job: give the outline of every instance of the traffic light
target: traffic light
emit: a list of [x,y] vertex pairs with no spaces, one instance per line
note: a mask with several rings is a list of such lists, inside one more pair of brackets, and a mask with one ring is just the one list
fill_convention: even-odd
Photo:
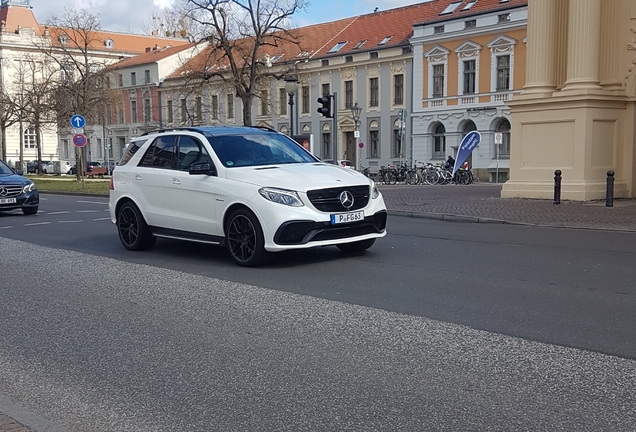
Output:
[[333,114],[331,105],[331,101],[332,95],[326,95],[317,99],[318,103],[322,106],[317,109],[318,113],[319,113],[328,118],[333,118]]

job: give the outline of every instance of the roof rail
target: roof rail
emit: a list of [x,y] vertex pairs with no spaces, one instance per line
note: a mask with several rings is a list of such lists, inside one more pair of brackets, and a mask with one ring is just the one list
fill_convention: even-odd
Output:
[[178,131],[182,130],[193,131],[198,131],[198,129],[190,127],[171,127],[173,128],[156,129],[158,130],[147,131],[139,136],[143,136],[151,134],[167,132],[172,131]]

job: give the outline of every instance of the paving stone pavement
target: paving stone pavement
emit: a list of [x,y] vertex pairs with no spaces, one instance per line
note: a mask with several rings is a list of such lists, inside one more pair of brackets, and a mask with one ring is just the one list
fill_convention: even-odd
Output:
[[[562,200],[560,205],[556,205],[550,200],[526,199],[500,199],[501,185],[491,184],[475,184],[471,185],[408,186],[404,185],[379,186],[390,214],[443,220],[482,223],[504,223],[609,230],[636,231],[636,199],[614,199],[614,207],[606,207],[605,201],[581,202]],[[30,428],[0,412],[0,432],[34,432]]]
[[534,199],[501,199],[500,194],[502,185],[492,184],[475,184],[471,185],[441,185],[429,186],[421,185],[413,186],[401,185],[379,186],[390,214],[429,218],[442,220],[487,223],[503,223],[610,230],[636,231],[636,199],[614,199],[613,207],[606,207],[605,200],[586,202],[562,200],[557,206],[552,200]]

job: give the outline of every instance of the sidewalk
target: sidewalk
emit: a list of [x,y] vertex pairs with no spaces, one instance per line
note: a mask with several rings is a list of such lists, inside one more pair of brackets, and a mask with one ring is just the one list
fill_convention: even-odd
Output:
[[559,227],[630,231],[636,232],[636,199],[623,200],[615,199],[612,207],[606,207],[605,200],[589,202],[561,201],[560,205],[555,205],[552,200],[524,199],[500,199],[501,185],[485,183],[469,185],[444,185],[428,186],[424,185],[410,186],[405,185],[379,186],[390,214],[453,221],[484,223],[504,223]]

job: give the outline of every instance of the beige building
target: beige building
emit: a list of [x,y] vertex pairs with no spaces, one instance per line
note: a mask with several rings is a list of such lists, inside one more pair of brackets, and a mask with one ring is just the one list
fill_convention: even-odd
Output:
[[522,92],[511,100],[511,133],[514,139],[510,157],[510,180],[503,186],[502,197],[552,198],[554,190],[554,177],[556,169],[562,172],[562,198],[576,200],[600,199],[605,198],[607,171],[615,171],[615,197],[635,197],[636,183],[635,121],[636,81],[636,0],[528,0],[526,83]]

